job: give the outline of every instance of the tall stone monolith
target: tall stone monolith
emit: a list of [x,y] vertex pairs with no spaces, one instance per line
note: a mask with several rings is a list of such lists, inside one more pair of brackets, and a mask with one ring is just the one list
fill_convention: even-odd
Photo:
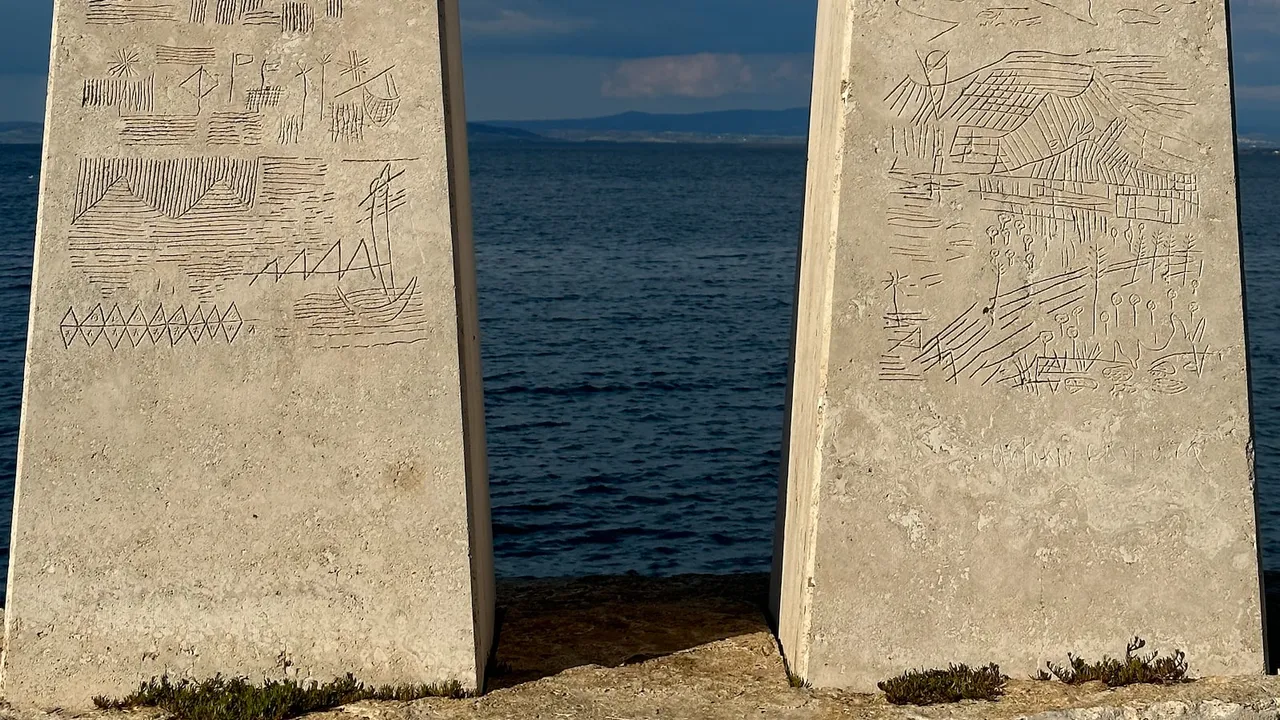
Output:
[[215,674],[326,679],[349,672],[370,684],[457,680],[470,689],[479,686],[492,637],[493,583],[457,0],[57,0],[7,611],[3,694],[11,703],[83,707],[94,694],[119,694],[154,676],[205,678]]
[[996,662],[1010,675],[1022,677],[1068,654],[1121,655],[1136,634],[1153,650],[1185,650],[1195,673],[1260,673],[1264,669],[1226,12],[1223,0],[1157,3],[1134,0],[820,0],[809,168],[775,591],[783,647],[793,670],[818,685],[873,690],[877,681],[911,668]]

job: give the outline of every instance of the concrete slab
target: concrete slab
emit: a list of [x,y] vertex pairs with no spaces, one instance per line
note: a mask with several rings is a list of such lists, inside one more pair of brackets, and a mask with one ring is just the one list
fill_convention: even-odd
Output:
[[[1012,677],[1000,699],[920,707],[891,705],[882,693],[862,694],[836,689],[793,687],[774,636],[767,629],[764,603],[768,578],[759,574],[660,578],[615,577],[499,580],[498,593],[504,612],[490,692],[481,698],[457,700],[433,698],[412,702],[366,702],[307,716],[308,720],[422,720],[507,720],[529,718],[596,720],[648,718],[704,720],[1010,720],[1252,720],[1280,718],[1280,678],[1263,676],[1198,678],[1192,682],[1165,686],[1147,684],[1110,688],[1097,681],[1080,685]],[[67,714],[14,709],[0,702],[0,718],[18,720],[65,720]],[[102,720],[137,720],[137,712],[108,712],[91,715]]]
[[974,0],[823,0],[820,9],[808,194],[801,266],[774,600],[784,649],[794,671],[818,685],[865,689],[908,668],[994,661],[1017,677],[1069,652],[1119,655],[1135,633],[1162,650],[1186,649],[1197,674],[1259,674],[1264,668],[1225,7],[1222,1],[1159,3],[1130,0],[1037,0],[1010,4]]
[[348,671],[371,683],[455,680],[479,686],[492,635],[493,584],[457,1],[297,0],[57,0],[7,614],[4,693],[11,703],[84,707],[95,694],[116,694],[151,676],[291,673],[325,679]]

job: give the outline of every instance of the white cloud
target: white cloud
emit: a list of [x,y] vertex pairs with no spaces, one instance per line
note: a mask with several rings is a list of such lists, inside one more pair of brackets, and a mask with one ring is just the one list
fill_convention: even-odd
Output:
[[694,55],[655,57],[624,61],[603,81],[602,94],[606,97],[650,97],[673,96],[707,98],[748,91],[754,86],[754,74],[741,55],[701,53]]
[[738,54],[701,53],[692,55],[659,56],[620,62],[605,78],[601,90],[603,97],[618,98],[655,98],[660,97],[713,98],[732,94],[770,92],[798,84],[807,86],[811,72],[807,64],[793,59],[749,60]]
[[769,76],[769,81],[774,88],[780,88],[795,84],[800,84],[807,87],[812,81],[812,56],[805,55],[804,61],[788,60],[783,60]]
[[587,19],[542,17],[521,10],[507,9],[500,9],[491,17],[480,20],[463,20],[463,27],[466,33],[481,36],[511,36],[560,35],[573,33],[591,26],[593,22]]

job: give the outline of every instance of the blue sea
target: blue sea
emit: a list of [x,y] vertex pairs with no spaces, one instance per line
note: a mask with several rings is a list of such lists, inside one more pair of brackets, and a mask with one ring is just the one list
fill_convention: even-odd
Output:
[[[796,251],[803,201],[805,150],[800,146],[480,144],[471,151],[497,571],[503,576],[538,575],[725,573],[766,571],[771,553]],[[1264,563],[1280,571],[1280,273],[1280,155],[1245,154],[1241,169]],[[39,147],[0,145],[0,409],[0,538],[7,539],[20,401],[39,166]]]

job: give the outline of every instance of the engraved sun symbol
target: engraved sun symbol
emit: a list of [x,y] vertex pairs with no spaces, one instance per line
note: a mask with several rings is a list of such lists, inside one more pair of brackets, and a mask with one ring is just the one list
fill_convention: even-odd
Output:
[[108,70],[111,75],[118,78],[125,77],[133,77],[137,75],[138,71],[137,67],[140,62],[140,56],[135,52],[131,50],[120,50],[116,54]]
[[341,75],[350,77],[355,82],[362,82],[366,74],[369,62],[367,58],[362,58],[357,51],[352,51],[347,59],[340,63],[341,71]]

